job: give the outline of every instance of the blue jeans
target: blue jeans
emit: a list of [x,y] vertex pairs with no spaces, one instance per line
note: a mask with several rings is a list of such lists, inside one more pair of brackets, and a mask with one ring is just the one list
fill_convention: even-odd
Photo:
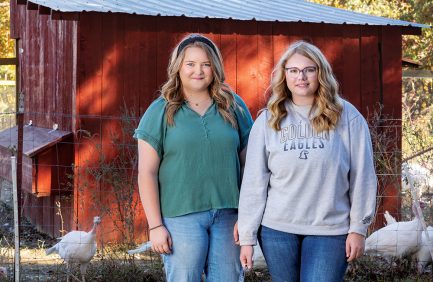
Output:
[[237,219],[237,209],[216,209],[203,212],[198,212],[182,216],[170,218],[164,217],[164,224],[170,233],[173,245],[172,254],[168,255],[163,255],[163,260],[167,281],[180,282],[200,282],[203,270],[207,281],[212,282],[220,281],[237,282],[239,278],[241,267],[239,259],[240,253],[240,248],[235,244],[233,236],[233,229]]
[[327,281],[332,282],[343,281],[347,265],[347,260],[345,251],[345,247],[347,235],[331,236],[300,235],[283,232],[262,226],[259,235],[259,241],[273,282],[314,281],[326,282]]

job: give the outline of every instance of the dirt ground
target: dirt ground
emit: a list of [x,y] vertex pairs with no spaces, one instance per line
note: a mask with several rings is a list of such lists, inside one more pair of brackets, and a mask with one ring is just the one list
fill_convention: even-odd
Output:
[[[47,235],[37,231],[28,220],[23,219],[21,223],[20,248],[20,256],[22,276],[23,281],[37,281],[32,278],[34,277],[42,279],[38,281],[46,281],[48,277],[40,276],[41,272],[34,276],[35,272],[39,272],[44,264],[57,265],[56,259],[50,258],[48,259],[43,250],[48,246],[55,244],[57,240],[51,238]],[[4,203],[0,202],[0,266],[7,268],[9,279],[13,279],[14,247],[14,231],[13,210]]]
[[[110,252],[110,250],[103,250],[104,254],[98,249],[97,253],[89,266],[86,277],[86,281],[136,281],[157,282],[164,281],[164,275],[162,269],[162,263],[158,256],[149,252],[132,257],[127,255],[123,252]],[[47,256],[45,253],[45,249],[57,243],[57,240],[37,231],[27,220],[23,219],[22,221],[20,241],[20,273],[21,281],[66,281],[66,267],[62,260],[55,254]],[[7,279],[0,278],[0,282],[7,281],[13,281],[12,270],[13,272],[14,238],[13,210],[0,201],[0,266],[7,267],[9,274]],[[266,282],[270,281],[269,276],[266,271],[256,271],[246,275],[246,281]],[[80,279],[78,266],[73,266],[72,273]]]
[[[98,250],[89,267],[86,276],[86,281],[131,281],[160,282],[164,281],[164,277],[161,260],[158,256],[150,252],[132,256],[127,255],[124,249],[117,247],[115,251],[106,247]],[[45,249],[55,244],[57,240],[37,231],[26,219],[22,220],[20,243],[20,265],[21,281],[66,281],[66,267],[62,260],[55,254],[49,256],[45,255]],[[431,266],[427,272],[421,275],[417,274],[412,262],[404,259],[394,260],[390,262],[380,258],[370,257],[365,257],[356,263],[350,264],[344,281],[417,281],[421,282],[428,281],[433,281]],[[7,281],[13,281],[13,261],[14,247],[13,224],[13,210],[0,201],[0,267],[6,267],[9,273],[7,279],[0,277],[0,282]],[[270,278],[266,270],[258,270],[247,274],[244,282],[269,282]],[[72,273],[79,278],[79,266],[73,265]],[[78,281],[73,279],[70,281]]]
[[[105,247],[104,251],[99,249],[88,268],[86,276],[86,281],[144,281],[149,282],[154,281],[158,282],[163,280],[162,265],[159,257],[149,252],[133,256],[127,255],[124,249],[114,250]],[[20,281],[66,281],[66,265],[57,254],[46,255],[45,250],[58,242],[58,240],[36,230],[28,220],[23,219],[21,223],[20,233]],[[0,282],[7,281],[13,281],[14,259],[14,233],[13,210],[5,204],[0,201],[0,267],[5,267],[8,272],[8,278],[0,277]],[[76,277],[80,278],[78,265],[72,265],[72,274]],[[75,281],[72,277],[70,281]]]
[[[31,249],[34,248],[39,248],[43,246],[50,246],[57,241],[55,239],[51,238],[47,235],[37,231],[34,227],[29,221],[24,218],[21,222],[21,226],[20,231],[21,231],[20,240],[20,245]],[[13,210],[4,203],[0,202],[0,237],[9,242],[13,245],[14,239],[13,235],[14,229],[13,214]]]

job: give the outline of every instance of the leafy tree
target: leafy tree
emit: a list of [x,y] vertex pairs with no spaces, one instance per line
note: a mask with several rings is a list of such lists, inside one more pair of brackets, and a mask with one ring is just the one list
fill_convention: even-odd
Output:
[[15,47],[14,42],[15,41],[10,39],[10,15],[9,0],[0,0],[0,58],[5,58],[12,57],[16,56],[14,54]]
[[403,78],[402,118],[403,136],[403,159],[409,161],[413,159],[418,163],[429,169],[433,173],[433,145],[433,78]]
[[[402,141],[402,161],[412,163],[418,164],[425,168],[433,175],[433,78],[421,78],[411,77],[402,79],[402,120],[401,124],[403,136]],[[429,0],[315,0],[309,0],[318,3],[377,16],[433,25],[433,1]],[[403,56],[420,62],[427,69],[433,69],[433,30],[430,28],[423,28],[421,36],[407,35],[403,36]],[[383,136],[387,137],[387,129],[385,129]],[[427,199],[431,199],[431,194],[427,194]],[[426,216],[431,218],[431,212]],[[377,140],[374,135],[373,140]],[[399,169],[397,165],[397,174]]]
[[[11,58],[15,57],[15,41],[10,38],[10,15],[9,0],[0,0],[0,58]],[[5,78],[10,79],[14,79],[15,75],[15,71],[14,67],[10,66],[0,66],[0,80]]]
[[[413,22],[421,23],[429,25],[433,25],[433,1],[429,0],[348,0],[311,0],[309,1],[339,8],[368,14]],[[433,30],[430,28],[424,28],[422,31],[422,36],[415,36],[407,35],[403,36],[403,56],[421,62],[425,68],[431,69],[433,66]]]
[[[10,15],[9,0],[0,0],[0,58],[11,58],[15,57],[15,41],[10,39]],[[15,86],[13,85],[0,83],[0,130],[15,125],[15,116],[12,114],[15,110]],[[7,80],[15,80],[15,66],[5,65],[0,65],[0,81]]]

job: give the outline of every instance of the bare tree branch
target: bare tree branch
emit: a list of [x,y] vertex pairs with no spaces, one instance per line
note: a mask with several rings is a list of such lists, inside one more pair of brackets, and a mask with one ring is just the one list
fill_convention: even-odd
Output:
[[417,152],[417,153],[402,160],[402,162],[406,162],[414,158],[422,155],[428,152],[433,150],[433,146],[431,147],[430,147],[419,152]]

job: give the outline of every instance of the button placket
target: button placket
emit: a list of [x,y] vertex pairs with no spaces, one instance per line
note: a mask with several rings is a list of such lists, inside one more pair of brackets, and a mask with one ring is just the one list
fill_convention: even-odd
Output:
[[204,133],[204,135],[207,141],[209,141],[209,131],[207,125],[206,119],[205,116],[202,116],[201,118],[201,122]]

